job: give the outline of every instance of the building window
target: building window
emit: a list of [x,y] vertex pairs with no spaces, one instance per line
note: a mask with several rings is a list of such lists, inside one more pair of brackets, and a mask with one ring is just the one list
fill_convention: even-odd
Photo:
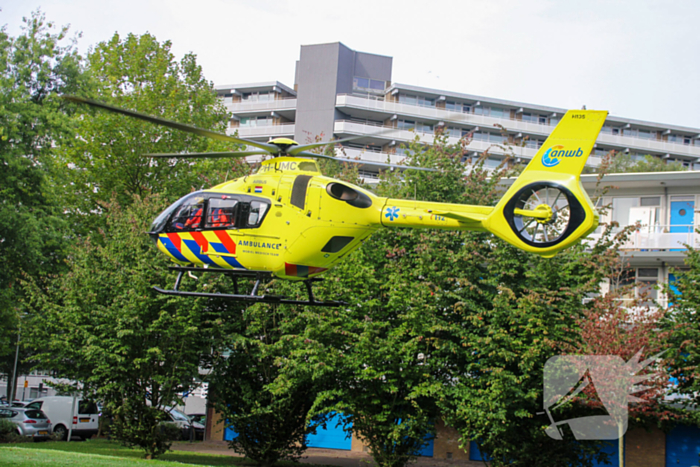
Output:
[[490,110],[490,116],[493,118],[509,118],[510,116],[510,111],[509,111],[505,109],[495,107],[491,107]]
[[400,119],[397,124],[399,129],[410,130],[415,128],[416,127],[416,123],[415,121],[407,120]]
[[418,106],[427,107],[435,107],[435,101],[434,99],[430,99],[422,96],[418,96],[416,100],[416,102]]
[[377,93],[383,93],[386,87],[386,82],[382,80],[377,80],[368,78],[358,77],[353,77],[353,89],[361,91]]

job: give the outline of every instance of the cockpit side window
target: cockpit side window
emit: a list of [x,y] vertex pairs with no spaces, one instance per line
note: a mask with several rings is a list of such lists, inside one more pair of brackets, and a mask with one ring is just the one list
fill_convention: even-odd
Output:
[[200,199],[192,199],[190,203],[185,203],[176,210],[169,224],[169,230],[174,231],[188,231],[201,228],[204,212],[204,208],[205,204],[203,199],[199,198]]
[[175,202],[156,218],[152,225],[150,235],[156,235],[162,232],[181,232],[208,229],[235,229],[258,228],[269,211],[270,201],[266,199],[244,194],[231,194],[196,192],[188,195]]
[[239,201],[236,199],[231,199],[229,196],[224,199],[212,198],[209,200],[209,204],[207,212],[207,216],[205,224],[205,228],[232,228],[236,227],[236,220],[238,213]]

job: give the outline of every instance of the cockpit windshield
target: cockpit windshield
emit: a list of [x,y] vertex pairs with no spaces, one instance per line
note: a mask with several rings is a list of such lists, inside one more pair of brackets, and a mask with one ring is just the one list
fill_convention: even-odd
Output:
[[270,206],[269,200],[248,195],[196,192],[188,195],[175,202],[156,218],[152,224],[150,234],[157,234],[163,232],[175,232],[220,229],[239,229],[256,228],[260,226]]

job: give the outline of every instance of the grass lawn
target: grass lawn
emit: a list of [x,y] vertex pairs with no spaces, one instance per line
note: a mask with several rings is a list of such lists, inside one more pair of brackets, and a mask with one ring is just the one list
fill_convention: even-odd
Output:
[[169,452],[163,455],[156,460],[144,460],[144,451],[125,447],[116,442],[99,439],[82,442],[52,442],[9,444],[0,445],[0,466],[10,465],[15,466],[99,466],[172,466],[173,462],[184,464],[218,466],[250,465],[250,461],[237,457],[195,453],[189,452]]

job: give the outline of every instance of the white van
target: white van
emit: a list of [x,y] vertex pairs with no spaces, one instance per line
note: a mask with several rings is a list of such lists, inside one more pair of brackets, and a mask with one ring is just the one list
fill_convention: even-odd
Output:
[[36,399],[27,405],[26,408],[35,409],[43,411],[51,421],[53,428],[53,433],[63,440],[67,439],[71,421],[72,421],[72,436],[87,439],[98,433],[99,423],[99,417],[98,410],[95,403],[78,398],[75,402],[75,410],[71,417],[71,410],[73,403],[73,397],[67,396],[54,396],[52,397],[43,397]]

